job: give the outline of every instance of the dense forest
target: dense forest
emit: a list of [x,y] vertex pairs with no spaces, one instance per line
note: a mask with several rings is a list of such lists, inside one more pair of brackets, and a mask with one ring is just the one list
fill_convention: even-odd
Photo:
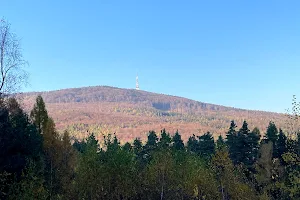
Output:
[[[67,131],[60,133],[56,130],[54,121],[49,116],[43,98],[38,96],[35,104],[29,115],[22,109],[15,98],[0,99],[0,199],[147,199],[191,199],[207,200],[214,199],[228,200],[259,199],[263,200],[272,199],[300,199],[300,135],[296,133],[285,133],[271,121],[267,126],[266,133],[261,133],[257,127],[250,131],[246,121],[238,128],[233,120],[228,126],[226,137],[221,136],[215,141],[211,132],[207,132],[200,135],[191,135],[185,145],[179,132],[169,134],[164,128],[159,134],[153,131],[148,132],[148,138],[145,142],[137,138],[133,141],[121,145],[116,135],[110,134],[104,136],[102,141],[98,140],[93,133],[83,140],[71,139]],[[298,120],[296,116],[292,120]]]

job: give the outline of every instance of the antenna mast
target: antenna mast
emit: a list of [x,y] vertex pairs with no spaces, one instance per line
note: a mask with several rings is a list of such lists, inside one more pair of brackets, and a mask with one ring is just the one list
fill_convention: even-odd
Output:
[[138,74],[136,77],[136,90],[139,90],[139,85]]

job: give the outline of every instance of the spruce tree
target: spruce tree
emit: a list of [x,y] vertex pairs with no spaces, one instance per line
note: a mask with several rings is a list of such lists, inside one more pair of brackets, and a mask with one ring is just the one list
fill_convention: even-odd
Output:
[[236,146],[238,151],[235,152],[236,156],[235,164],[239,164],[241,163],[245,164],[248,168],[251,168],[255,161],[256,161],[258,152],[259,145],[260,133],[258,129],[256,127],[251,133],[249,129],[248,130],[248,125],[246,121],[244,121],[242,126],[237,135]]
[[260,145],[259,142],[261,137],[260,130],[256,127],[249,133],[247,143],[248,141],[249,153],[249,163],[248,163],[251,167],[256,161],[258,156],[259,146]]
[[287,138],[283,132],[282,129],[279,129],[279,133],[278,140],[276,144],[275,155],[275,157],[282,159],[282,157],[281,157],[285,152],[286,154],[287,148]]
[[219,135],[218,139],[216,143],[217,147],[217,149],[223,149],[226,145],[225,141],[222,136],[223,135]]
[[203,135],[198,137],[199,139],[199,144],[198,142],[199,147],[198,154],[202,156],[203,158],[207,158],[207,159],[211,158],[211,157],[215,152],[215,146],[214,139],[211,133],[209,132],[208,132]]
[[168,148],[170,146],[171,142],[171,138],[169,134],[169,132],[168,134],[164,128],[161,132],[161,136],[158,144],[160,148]]
[[154,150],[157,146],[158,137],[157,136],[155,132],[156,131],[150,131],[149,133],[147,142],[145,146],[146,150]]
[[139,155],[139,154],[142,150],[143,146],[141,140],[138,138],[136,138],[133,143],[133,149],[135,154],[138,155]]
[[181,140],[181,136],[178,131],[178,129],[172,139],[173,143],[173,148],[176,150],[184,150],[184,144],[182,138]]
[[270,121],[268,126],[267,128],[266,137],[267,141],[269,141],[273,142],[273,145],[275,145],[278,139],[278,130],[274,122]]
[[249,153],[250,148],[248,144],[247,137],[250,131],[248,128],[248,125],[246,121],[244,121],[242,126],[239,130],[237,136],[236,146],[238,151],[235,152],[236,156],[235,164],[238,164],[243,163],[246,165],[248,165],[250,161],[249,162],[249,157],[250,151]]
[[47,112],[43,98],[39,95],[36,99],[36,102],[33,109],[30,114],[30,116],[33,121],[33,122],[36,126],[40,134],[41,132],[42,134],[43,129],[46,127],[49,116],[48,118],[48,112]]
[[228,131],[226,135],[226,143],[228,147],[230,157],[232,161],[236,164],[237,160],[237,154],[239,151],[237,144],[237,134],[236,130],[235,130],[237,126],[236,125],[234,121],[232,120]]
[[187,143],[187,147],[190,152],[192,152],[196,153],[198,150],[198,140],[197,140],[195,135],[193,133],[193,136],[190,136]]

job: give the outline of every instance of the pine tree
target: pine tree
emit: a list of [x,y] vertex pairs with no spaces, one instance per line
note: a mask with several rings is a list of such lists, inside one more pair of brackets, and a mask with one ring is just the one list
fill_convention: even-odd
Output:
[[173,143],[173,145],[172,145],[175,150],[184,150],[184,144],[182,138],[181,140],[181,136],[178,131],[178,129],[172,139]]

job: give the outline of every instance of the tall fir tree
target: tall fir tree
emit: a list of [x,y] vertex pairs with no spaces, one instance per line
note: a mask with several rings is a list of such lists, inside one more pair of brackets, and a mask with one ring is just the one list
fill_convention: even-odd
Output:
[[32,112],[31,110],[30,116],[33,121],[33,122],[36,126],[40,134],[41,132],[42,134],[43,129],[47,126],[47,122],[49,117],[48,118],[48,113],[46,109],[45,103],[42,97],[42,96],[39,95],[36,99],[36,102],[34,106]]
[[279,129],[279,134],[277,142],[275,146],[276,146],[275,151],[275,157],[278,158],[282,159],[282,156],[285,152],[286,154],[287,148],[287,138],[283,131],[281,130],[283,129]]
[[191,152],[195,152],[195,154],[198,150],[198,141],[195,135],[193,133],[193,135],[189,137],[187,144],[187,149]]
[[215,152],[215,146],[214,139],[211,133],[209,132],[208,132],[203,135],[198,137],[199,138],[198,147],[198,154],[202,156],[203,158],[210,159],[211,157]]
[[159,140],[158,144],[160,148],[165,148],[163,149],[170,147],[171,142],[172,140],[169,133],[168,134],[164,128],[161,132],[161,136]]
[[236,129],[237,127],[234,121],[232,120],[228,131],[226,135],[226,143],[228,147],[230,157],[232,161],[236,164],[237,162],[237,152],[239,152],[239,149],[237,145],[237,133]]
[[258,157],[259,146],[260,144],[259,142],[261,137],[260,130],[256,127],[249,133],[247,143],[248,143],[249,157],[249,163],[247,163],[251,166],[255,163]]
[[278,139],[278,130],[274,122],[270,121],[268,126],[267,129],[266,134],[265,136],[267,141],[269,141],[273,142],[274,146],[275,145]]
[[172,144],[173,149],[178,150],[184,150],[184,144],[182,138],[181,140],[181,136],[178,131],[178,129],[175,134],[172,138],[173,146]]
[[225,141],[222,136],[223,135],[219,135],[218,139],[216,143],[217,149],[223,149],[226,145]]
[[255,161],[256,161],[258,152],[259,145],[260,133],[258,129],[254,129],[251,133],[249,129],[248,130],[248,125],[246,121],[244,121],[242,126],[238,132],[236,140],[236,148],[237,148],[234,154],[235,154],[235,160],[233,160],[235,164],[240,164],[242,163],[249,168],[251,168]]
[[152,151],[150,150],[154,150],[157,146],[158,138],[155,132],[156,131],[150,131],[148,135],[148,138],[147,142],[145,146],[146,149]]

